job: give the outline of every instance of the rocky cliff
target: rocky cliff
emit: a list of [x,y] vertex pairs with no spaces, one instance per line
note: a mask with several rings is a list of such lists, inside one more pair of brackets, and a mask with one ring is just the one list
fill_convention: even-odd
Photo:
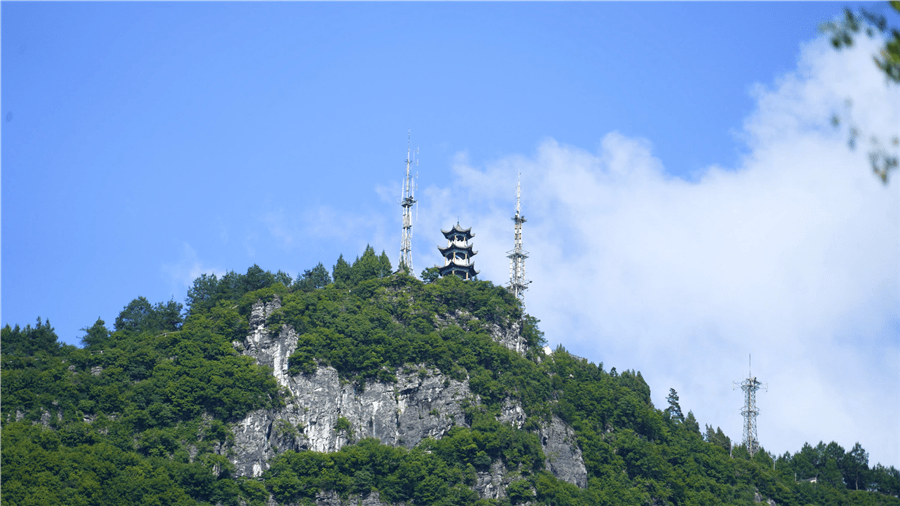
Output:
[[[257,302],[253,307],[250,322],[250,333],[243,341],[232,344],[244,354],[255,358],[259,364],[269,366],[286,396],[284,408],[253,411],[232,428],[236,439],[229,455],[239,475],[259,477],[268,467],[268,461],[285,450],[333,452],[355,439],[373,437],[386,444],[411,448],[427,437],[440,438],[453,426],[467,424],[462,409],[464,399],[478,403],[478,398],[470,390],[467,380],[457,381],[443,375],[437,370],[419,366],[408,365],[396,370],[397,383],[367,382],[362,389],[340,378],[337,371],[330,367],[319,367],[315,373],[291,375],[288,370],[288,358],[296,347],[298,336],[289,325],[282,326],[276,334],[267,328],[266,321],[281,305],[276,295],[270,303]],[[587,473],[572,429],[556,416],[539,428],[538,433],[546,460],[545,467],[563,480],[585,488]],[[511,480],[500,462],[495,462],[489,471],[480,472],[474,487],[484,499],[505,497],[505,487]],[[506,329],[494,325],[492,335],[496,341],[520,353],[526,351],[519,325],[515,324]],[[525,420],[525,412],[515,402],[507,402],[499,420],[521,429]],[[439,320],[440,325],[464,325],[472,317],[458,312]],[[322,496],[319,504],[332,504],[334,498]]]

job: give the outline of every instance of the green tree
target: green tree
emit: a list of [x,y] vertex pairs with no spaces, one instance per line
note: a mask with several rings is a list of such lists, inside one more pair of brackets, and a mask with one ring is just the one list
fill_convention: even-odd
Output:
[[208,274],[204,273],[194,280],[192,286],[189,288],[185,302],[190,314],[207,311],[214,306],[219,290],[219,280],[215,274]]
[[534,496],[534,492],[529,482],[525,480],[521,480],[509,484],[507,488],[507,494],[512,504],[521,504],[531,500]]
[[323,288],[332,283],[332,279],[327,270],[321,262],[312,269],[308,269],[298,276],[295,284],[295,288],[304,291],[310,291]]
[[219,281],[216,288],[216,295],[212,305],[219,300],[239,300],[242,295],[248,291],[244,281],[244,276],[233,271],[228,271]]
[[868,461],[869,455],[857,441],[852,449],[843,458],[844,481],[849,485],[852,482],[855,490],[860,490],[861,485],[863,490],[867,490],[866,476],[868,473]]
[[372,247],[367,245],[363,255],[355,260],[350,270],[350,284],[354,286],[365,280],[382,277],[378,274],[390,273],[390,269],[384,270],[383,266]]
[[153,311],[157,331],[175,331],[180,328],[184,320],[182,313],[183,308],[182,304],[174,301],[174,299],[171,299],[165,303],[159,302],[154,306]]
[[85,335],[80,338],[82,346],[87,347],[101,347],[109,344],[109,339],[111,334],[109,330],[105,327],[105,323],[99,316],[97,320],[91,327],[86,327],[79,330],[85,332]]
[[893,496],[900,496],[900,471],[894,467],[887,468],[879,463],[873,468],[870,476],[871,478],[870,484],[874,490],[882,494]]
[[0,332],[0,346],[5,355],[33,356],[39,353],[56,354],[60,351],[61,344],[58,342],[58,338],[48,320],[42,323],[41,318],[38,316],[35,327],[28,325],[22,330],[17,324],[13,329],[7,324]]
[[275,275],[268,271],[264,271],[257,265],[255,264],[249,268],[244,278],[244,293],[259,290],[271,286],[275,281]]
[[717,427],[716,434],[716,442],[726,450],[731,451],[732,443],[729,437],[725,435],[721,428]]
[[155,307],[142,295],[127,304],[117,317],[114,324],[115,330],[133,333],[169,331],[174,331],[179,329],[183,321],[181,313],[183,305],[172,300],[165,303],[157,303]]
[[379,257],[380,268],[379,266],[379,273],[378,277],[381,278],[388,276],[392,273],[392,266],[390,261],[384,250]]
[[421,272],[421,278],[424,283],[431,283],[435,281],[440,278],[439,269],[438,267],[428,267]]
[[684,421],[684,417],[680,408],[678,395],[674,388],[670,388],[670,392],[667,399],[669,406],[665,411],[666,417],[679,423]]
[[293,284],[293,280],[290,275],[283,271],[278,270],[274,277],[275,282],[283,284],[285,287],[289,287]]
[[685,429],[693,433],[700,434],[700,429],[699,424],[691,410],[685,419],[684,424]]
[[345,286],[350,283],[351,273],[350,265],[345,261],[342,254],[341,254],[333,268],[333,279],[335,284],[340,287]]

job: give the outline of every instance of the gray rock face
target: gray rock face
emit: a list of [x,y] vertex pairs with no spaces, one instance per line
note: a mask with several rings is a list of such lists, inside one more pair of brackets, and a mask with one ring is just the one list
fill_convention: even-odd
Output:
[[[545,468],[553,473],[557,478],[583,488],[587,485],[587,473],[581,450],[577,445],[575,433],[564,421],[553,414],[550,423],[542,423],[539,433],[542,449],[546,459]],[[510,424],[516,428],[521,429],[526,419],[526,414],[519,404],[511,400],[507,400],[502,408],[499,421]]]
[[[479,402],[469,389],[468,380],[456,381],[424,366],[398,368],[395,372],[397,383],[367,382],[363,390],[341,379],[333,367],[320,367],[312,374],[291,375],[288,370],[288,357],[295,351],[298,335],[289,325],[282,326],[276,334],[266,328],[266,319],[282,305],[276,295],[267,305],[259,302],[253,306],[250,321],[251,330],[243,343],[235,342],[235,346],[260,364],[272,367],[275,378],[288,394],[284,408],[253,411],[231,428],[236,438],[229,458],[235,466],[237,475],[259,477],[266,470],[270,459],[287,450],[333,452],[355,440],[372,436],[385,444],[411,448],[427,437],[440,438],[454,425],[466,425],[461,406],[464,399]],[[584,487],[587,475],[580,450],[575,443],[574,431],[555,416],[550,423],[540,429],[539,435],[547,461],[545,466],[563,480]],[[486,471],[478,472],[475,488],[483,498],[495,499],[505,497],[505,487],[517,477],[507,472],[498,460]],[[525,346],[515,323],[508,331],[495,326],[494,338],[514,350],[524,352]],[[522,429],[526,416],[520,405],[510,400],[502,410],[500,421]],[[325,494],[316,500],[319,505],[343,505],[338,496]],[[376,494],[362,498],[354,497],[351,504],[381,505]],[[457,314],[440,322],[463,324],[468,314]],[[351,430],[335,430],[340,419],[345,419]]]
[[774,500],[770,499],[764,499],[757,490],[754,493],[754,503],[763,503],[769,506],[777,506],[776,502]]
[[587,481],[587,473],[581,450],[576,443],[574,430],[554,414],[551,422],[542,426],[539,433],[544,454],[546,459],[544,466],[559,479],[576,485],[582,488],[586,487]]
[[527,347],[524,338],[521,333],[521,326],[519,322],[515,321],[510,326],[510,328],[505,329],[495,324],[491,325],[491,335],[495,341],[520,354],[524,354]]
[[[287,382],[278,381],[290,391],[291,398],[283,408],[276,410],[259,410],[251,413],[232,429],[235,435],[235,455],[233,461],[240,475],[259,476],[267,467],[267,461],[279,453],[288,449],[333,452],[355,439],[375,437],[385,444],[410,448],[426,437],[441,438],[453,425],[466,423],[459,403],[470,394],[467,381],[457,382],[436,374],[405,373],[401,370],[396,371],[398,381],[395,385],[369,381],[364,391],[357,390],[352,384],[341,382],[335,368],[321,367],[312,375],[282,376]],[[350,431],[334,429],[341,417],[349,421]]]
[[317,506],[385,506],[388,504],[381,501],[378,492],[374,492],[365,497],[361,497],[357,495],[351,495],[346,499],[341,499],[340,496],[332,491],[317,493],[316,500]]
[[[265,319],[281,305],[277,298],[268,304],[258,303],[252,307],[251,332],[243,344],[246,354],[254,357],[262,365],[270,365],[279,384],[289,392],[290,396],[284,407],[276,410],[259,410],[252,412],[233,428],[235,439],[233,461],[238,475],[259,476],[268,468],[267,462],[277,454],[289,449],[332,452],[358,438],[375,437],[385,444],[410,448],[426,437],[440,438],[454,425],[466,424],[460,402],[471,395],[467,381],[452,380],[433,370],[400,368],[396,371],[397,383],[367,382],[363,391],[340,379],[337,371],[330,367],[319,367],[315,373],[307,375],[289,375],[288,358],[296,348],[298,336],[290,326],[283,326],[276,337],[265,328]],[[334,429],[341,417],[350,422],[350,431]]]
[[501,409],[501,413],[498,419],[501,423],[508,423],[517,429],[522,429],[526,419],[526,414],[520,405],[516,402],[510,399],[506,399],[504,405]]
[[508,473],[506,473],[502,461],[494,461],[491,466],[489,471],[479,471],[477,474],[477,480],[476,484],[473,488],[477,491],[482,499],[500,499],[506,497],[506,486],[513,481],[513,477]]

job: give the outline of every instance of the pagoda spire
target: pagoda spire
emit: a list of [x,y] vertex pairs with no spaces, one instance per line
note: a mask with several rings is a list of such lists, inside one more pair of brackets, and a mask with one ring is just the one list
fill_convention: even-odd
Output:
[[411,165],[418,166],[418,150],[412,151],[410,145],[411,131],[408,135],[408,146],[406,162],[406,174],[401,190],[401,195],[400,204],[403,210],[403,227],[402,231],[400,255],[398,269],[408,268],[409,272],[413,272],[413,268],[411,252],[412,226],[412,208],[417,202],[414,196],[417,185],[414,179],[411,175]]
[[510,281],[508,285],[508,290],[517,298],[521,301],[524,309],[524,293],[531,281],[525,279],[525,261],[528,257],[528,253],[523,250],[522,243],[522,224],[528,220],[521,214],[521,173],[519,173],[519,178],[517,184],[517,193],[516,214],[512,218],[515,230],[515,238],[514,249],[508,252],[507,256],[510,260]]

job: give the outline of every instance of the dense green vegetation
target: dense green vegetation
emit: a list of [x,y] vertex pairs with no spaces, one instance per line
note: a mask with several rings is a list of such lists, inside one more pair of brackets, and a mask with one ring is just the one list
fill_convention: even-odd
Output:
[[[869,466],[867,453],[858,445],[848,451],[835,444],[805,445],[799,452],[776,457],[762,450],[752,458],[719,430],[702,429],[692,413],[683,414],[675,390],[670,391],[665,411],[652,406],[649,388],[639,372],[610,370],[571,356],[561,347],[548,357],[538,350],[544,343],[537,320],[524,314],[508,291],[491,283],[427,276],[425,284],[403,272],[393,274],[387,257],[369,248],[352,263],[340,258],[330,273],[322,263],[293,277],[252,266],[246,274],[202,275],[188,291],[185,307],[174,301],[152,304],[141,296],[124,306],[111,331],[101,319],[83,330],[82,348],[60,344],[49,322],[2,328],[2,504],[265,504],[271,495],[281,503],[308,503],[322,490],[345,495],[378,492],[383,501],[422,505],[514,504],[528,502],[551,505],[752,504],[755,492],[782,505],[900,504],[900,473],[893,467]],[[453,427],[441,440],[425,440],[409,451],[364,438],[331,454],[287,451],[277,456],[261,479],[237,478],[227,456],[233,437],[229,425],[255,409],[281,405],[283,396],[270,372],[236,351],[231,342],[247,336],[252,304],[277,297],[283,306],[267,320],[272,330],[290,324],[299,335],[297,350],[289,359],[292,372],[303,375],[328,365],[361,390],[368,381],[394,382],[397,368],[433,367],[452,379],[466,379],[481,403],[465,403],[466,426]],[[536,429],[555,413],[575,430],[588,472],[588,485],[584,490],[557,479],[547,471]],[[472,489],[478,473],[500,464],[512,475],[505,500],[481,501]],[[504,332],[517,324],[531,349],[524,357],[493,341],[492,332]],[[518,400],[528,416],[523,431],[497,421],[496,416],[507,401]],[[351,431],[345,418],[333,430]]]
[[128,305],[116,321],[116,331],[110,332],[101,319],[85,330],[84,349],[59,344],[49,322],[38,321],[35,327],[2,329],[2,472],[2,504],[195,504],[199,502],[237,504],[239,483],[230,477],[228,459],[214,452],[232,437],[226,422],[253,410],[282,402],[271,372],[255,365],[251,358],[238,355],[223,335],[238,313],[226,310],[212,311],[209,316],[195,316],[182,323],[179,303],[151,305],[141,297]]
[[[516,430],[498,422],[492,417],[473,411],[472,428],[454,427],[440,440],[427,439],[411,450],[383,445],[374,439],[364,439],[333,454],[289,451],[278,457],[264,476],[266,484],[279,502],[311,501],[319,491],[333,490],[342,494],[352,493],[364,495],[377,490],[383,501],[415,504],[470,505],[478,503],[478,494],[470,488],[476,481],[477,471],[487,470],[492,461],[500,459],[508,465],[520,470],[520,476],[525,477],[535,472],[548,474],[540,469],[543,458],[537,438],[534,434]],[[555,477],[547,476],[555,483]]]

